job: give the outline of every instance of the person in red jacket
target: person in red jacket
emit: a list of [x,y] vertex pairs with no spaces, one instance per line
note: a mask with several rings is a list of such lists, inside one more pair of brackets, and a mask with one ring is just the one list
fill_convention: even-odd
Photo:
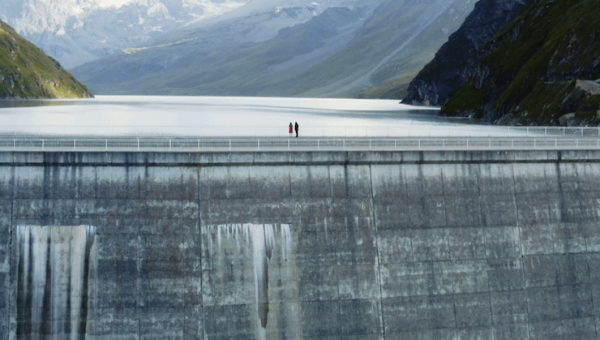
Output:
[[292,137],[293,133],[293,126],[291,122],[290,121],[289,128],[289,137]]

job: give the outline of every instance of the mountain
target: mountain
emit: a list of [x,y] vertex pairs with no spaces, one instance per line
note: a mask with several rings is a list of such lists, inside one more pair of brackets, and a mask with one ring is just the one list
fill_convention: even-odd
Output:
[[547,0],[513,1],[511,9],[503,12],[509,23],[492,28],[486,36],[470,46],[465,63],[456,63],[457,67],[449,67],[449,61],[457,58],[465,48],[464,40],[459,39],[475,29],[482,29],[473,24],[472,17],[481,16],[487,11],[494,10],[496,1],[481,0],[470,17],[460,29],[438,53],[433,61],[412,82],[405,102],[442,105],[442,114],[453,116],[470,116],[499,124],[554,125],[598,125],[600,121],[600,85],[597,81],[600,76],[600,3],[596,0]]
[[273,7],[264,5],[265,1],[255,1],[225,14],[180,31],[167,34],[146,45],[131,49],[76,68],[72,71],[98,93],[125,94],[228,95],[277,96],[399,97],[397,90],[398,84],[407,87],[409,81],[458,27],[474,6],[474,0],[434,0],[426,2],[411,0],[338,1],[336,6],[330,1],[327,6],[313,2],[298,0],[293,7]]
[[[368,18],[359,21],[355,32],[340,50],[304,69],[296,70],[286,69],[281,77],[284,81],[268,80],[270,84],[276,84],[274,95],[324,97],[401,98],[402,87],[406,88],[409,81],[435,52],[461,24],[473,7],[474,1],[456,0],[435,0],[426,2],[415,0],[384,0]],[[339,43],[344,39],[334,39]]]
[[0,18],[11,25],[23,36],[34,43],[69,69],[121,51],[129,48],[148,44],[166,34],[187,30],[191,28],[214,24],[222,20],[231,20],[259,13],[283,11],[287,8],[301,7],[313,5],[314,9],[309,15],[269,23],[273,27],[266,27],[257,21],[253,39],[262,41],[273,37],[278,29],[306,21],[330,7],[351,7],[358,0],[326,0],[321,3],[310,0],[59,0],[1,0],[0,5]]
[[407,104],[416,104],[438,106],[445,104],[450,94],[458,89],[465,81],[467,70],[469,66],[478,60],[478,53],[486,43],[500,32],[500,30],[517,17],[526,6],[525,1],[531,2],[532,0],[481,0],[476,5],[474,9],[461,26],[438,51],[432,61],[427,64],[411,82],[408,89],[408,93],[403,102]]
[[[322,60],[341,48],[353,34],[365,13],[363,9],[331,8],[312,18],[314,8],[309,6],[262,13],[258,12],[248,16],[236,18],[186,32],[168,35],[156,41],[154,45],[127,50],[122,53],[86,64],[73,70],[78,77],[91,84],[91,88],[100,93],[125,94],[214,95],[255,95],[266,94],[272,86],[266,78],[287,77],[286,71],[292,69],[303,69],[315,63],[310,57]],[[310,21],[279,30],[277,23],[305,17],[311,15]],[[272,37],[265,41],[261,39],[270,33],[263,27],[277,27]],[[302,56],[307,59],[303,64]]]
[[[335,57],[331,59],[315,70],[319,74],[345,59],[348,68],[354,68],[358,65],[365,65],[355,73],[355,80],[344,76],[335,83],[328,85],[328,89],[335,89],[332,95],[358,96],[364,98],[402,98],[410,81],[422,67],[447,40],[450,35],[458,29],[466,17],[473,9],[476,0],[434,0],[430,1],[410,0],[387,0],[377,10],[372,17],[358,33],[354,40]],[[325,88],[316,91],[328,92]],[[354,51],[363,51],[366,53],[358,53]]]
[[76,80],[72,75],[62,68],[58,62],[44,54],[40,49],[20,36],[9,26],[0,20],[0,99],[23,98],[75,98],[92,97],[91,92],[83,85]]
[[142,44],[171,31],[179,30],[189,25],[218,16],[246,4],[249,0],[59,0],[1,0],[0,5],[0,18],[11,25],[22,35],[59,61],[69,69],[82,64],[136,45]]

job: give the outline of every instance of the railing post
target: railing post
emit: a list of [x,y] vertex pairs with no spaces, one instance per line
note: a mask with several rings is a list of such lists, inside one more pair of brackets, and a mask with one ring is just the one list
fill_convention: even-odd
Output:
[[[488,141],[487,145],[488,150],[507,149],[516,149],[516,147],[534,150],[546,150],[551,148],[551,139],[547,138],[555,134],[554,144],[554,149],[559,149],[558,140],[561,140],[561,149],[568,148],[570,143],[574,140],[576,149],[589,148],[594,148],[593,144],[585,139],[591,136],[591,128],[590,131],[590,136],[586,135],[586,128],[580,128],[579,134],[583,133],[583,137],[566,139],[558,138],[561,135],[556,136],[555,131],[560,133],[560,130],[551,128],[544,128],[544,138],[540,137],[542,141],[540,145],[537,144],[538,139],[531,128],[529,132],[533,138],[533,146],[528,146],[532,138],[510,138],[510,145],[506,145],[507,138],[500,138],[496,141],[492,142],[492,138],[488,136]],[[483,144],[484,138],[472,137],[458,138],[454,142],[450,142],[448,149],[446,147],[446,138],[437,138],[430,147],[422,143],[423,138],[417,138],[408,139],[409,144],[413,142],[417,139],[417,143],[418,150],[427,150],[438,147],[434,145],[442,141],[442,150],[453,150],[460,147],[460,142],[465,142],[464,150],[485,150]],[[56,145],[58,149],[65,149],[71,148],[64,145],[68,141],[73,140],[72,151],[79,151],[77,142],[77,138],[68,138],[66,139],[57,139]],[[368,150],[372,151],[384,149],[391,146],[388,140],[380,145],[373,145],[373,139],[369,138]],[[95,144],[83,138],[82,149],[89,148],[99,151],[101,147],[98,139]],[[321,149],[320,138],[317,138],[317,151],[327,150],[335,144],[325,144],[325,149]],[[197,137],[197,149],[200,153],[207,145],[203,145],[202,140]],[[394,143],[393,150],[400,150],[403,145],[398,145],[398,139],[394,137]],[[141,152],[141,139],[144,137],[136,137],[137,151]],[[30,138],[19,146],[22,148],[30,149]],[[40,141],[41,150],[45,152],[45,138],[34,139]],[[257,138],[257,151],[263,151],[261,140]],[[169,151],[174,151],[173,139],[169,137]],[[117,142],[111,145],[111,148],[119,148],[124,146]],[[342,139],[342,150],[346,151],[346,138]],[[233,147],[232,138],[228,142],[229,151],[232,151]],[[287,139],[287,150],[291,151],[291,139]],[[108,152],[108,138],[105,138],[105,151]],[[596,143],[596,148],[600,149],[600,137],[598,137]],[[13,138],[13,150],[16,151],[16,138]],[[145,148],[153,148],[159,146],[152,146],[149,143]],[[575,133],[576,129],[570,129],[570,135]],[[53,143],[51,138],[50,150],[53,150]],[[475,144],[471,145],[471,138],[475,139]],[[247,144],[241,143],[240,147],[250,146]],[[359,145],[351,142],[350,146],[355,145]],[[269,143],[267,143],[267,150],[269,150]],[[405,144],[404,148],[411,147]],[[281,145],[274,147],[280,149]],[[363,138],[363,143],[368,138]],[[566,129],[562,131],[566,135]],[[174,146],[180,148],[183,146]],[[34,142],[33,147],[36,148]],[[428,137],[425,137],[426,142]]]

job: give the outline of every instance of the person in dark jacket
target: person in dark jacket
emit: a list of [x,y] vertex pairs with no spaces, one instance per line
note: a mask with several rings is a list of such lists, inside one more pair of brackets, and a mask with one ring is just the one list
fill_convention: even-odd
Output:
[[296,138],[298,137],[299,125],[296,121],[295,123],[295,128]]

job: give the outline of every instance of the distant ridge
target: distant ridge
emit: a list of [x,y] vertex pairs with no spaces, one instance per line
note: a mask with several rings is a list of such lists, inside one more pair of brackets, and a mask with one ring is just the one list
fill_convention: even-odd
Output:
[[49,57],[34,45],[16,33],[9,25],[0,20],[0,99],[35,98],[86,98],[93,97],[92,93],[82,84],[80,83],[55,60]]
[[[360,5],[331,7],[316,13],[317,4],[272,10],[239,17],[166,35],[146,45],[88,63],[73,69],[73,73],[99,94],[189,95],[221,95],[246,96],[402,98],[410,81],[437,50],[460,25],[474,6],[473,0],[373,0],[369,1],[348,1]],[[284,28],[279,28],[283,22],[287,23]]]

